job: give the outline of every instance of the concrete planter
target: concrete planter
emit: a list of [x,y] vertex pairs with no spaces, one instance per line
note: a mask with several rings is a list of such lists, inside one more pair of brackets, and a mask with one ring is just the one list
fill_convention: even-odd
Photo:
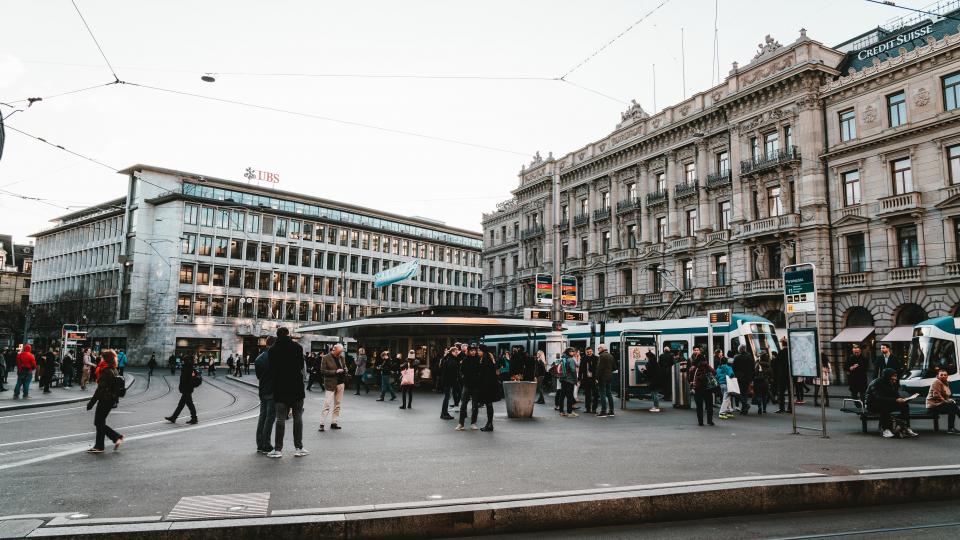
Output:
[[509,418],[531,418],[533,414],[537,383],[532,381],[503,381],[504,397],[507,413]]

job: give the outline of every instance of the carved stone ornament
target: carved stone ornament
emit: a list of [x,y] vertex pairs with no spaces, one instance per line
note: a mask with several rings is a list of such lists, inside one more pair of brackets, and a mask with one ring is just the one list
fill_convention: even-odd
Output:
[[876,122],[878,117],[878,112],[876,107],[871,104],[866,107],[864,111],[864,121],[869,124]]
[[657,118],[653,120],[652,124],[654,129],[658,129],[660,127],[662,120],[662,118]]
[[599,151],[601,152],[605,151],[606,147],[606,143],[600,143],[598,146]]
[[765,55],[773,52],[782,47],[782,45],[768,34],[765,37],[764,43],[758,44],[759,49],[753,58],[754,61]]
[[650,117],[644,110],[636,101],[635,99],[631,99],[631,104],[627,110],[621,113],[621,121],[617,124],[616,129],[633,123]]
[[919,88],[914,95],[914,104],[918,107],[924,107],[928,105],[931,101],[930,92],[925,88]]
[[687,116],[691,108],[689,104],[684,105],[680,107],[680,112],[682,116]]
[[723,92],[718,90],[712,94],[712,99],[714,103],[718,102],[722,99],[723,95]]

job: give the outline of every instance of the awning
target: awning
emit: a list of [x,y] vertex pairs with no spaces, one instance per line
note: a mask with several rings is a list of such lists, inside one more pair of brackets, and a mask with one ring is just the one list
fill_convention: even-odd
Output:
[[875,332],[875,327],[847,327],[840,332],[830,341],[833,343],[863,343],[869,336]]
[[908,342],[912,341],[913,333],[913,326],[898,326],[891,329],[893,330],[880,340],[882,342]]

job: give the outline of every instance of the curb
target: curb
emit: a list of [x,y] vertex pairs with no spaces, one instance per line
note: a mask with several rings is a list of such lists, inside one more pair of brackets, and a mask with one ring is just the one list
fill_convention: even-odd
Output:
[[242,384],[255,388],[259,388],[259,385],[254,383],[248,382],[242,379],[243,378],[238,378],[231,376],[228,375],[226,378],[229,380]]
[[138,519],[74,521],[58,520],[30,531],[27,538],[53,538],[61,540],[140,539],[148,540],[207,539],[242,540],[268,537],[287,538],[428,538],[534,532],[690,519],[690,508],[698,509],[698,519],[729,516],[829,509],[960,498],[960,468],[835,477],[796,475],[785,478],[768,477],[764,479],[734,478],[708,483],[665,484],[614,489],[498,497],[344,508],[310,509],[306,515],[277,515],[269,517],[213,519],[190,521],[157,521],[155,516]]
[[[78,403],[91,400],[92,394],[83,397],[66,399],[62,400],[46,401],[38,401],[22,402],[16,405],[12,405],[0,407],[0,413],[10,411],[46,407],[50,407],[62,405]],[[129,375],[124,378],[130,380],[126,386],[127,390],[133,385],[137,378],[132,375]]]

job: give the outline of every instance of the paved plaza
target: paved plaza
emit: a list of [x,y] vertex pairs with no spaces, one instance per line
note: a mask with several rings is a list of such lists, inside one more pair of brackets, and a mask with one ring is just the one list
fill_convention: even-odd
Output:
[[[169,516],[184,497],[266,494],[258,496],[264,512],[526,494],[768,475],[804,475],[812,472],[845,475],[879,469],[956,464],[960,438],[933,432],[931,422],[917,422],[921,438],[910,440],[884,440],[875,433],[861,434],[859,420],[838,410],[839,398],[828,413],[828,440],[811,433],[791,435],[789,415],[749,416],[718,422],[716,427],[697,427],[694,411],[666,408],[659,415],[638,409],[647,402],[631,402],[631,409],[611,418],[559,418],[550,405],[538,406],[532,420],[507,420],[502,402],[498,404],[494,433],[454,432],[454,422],[439,420],[440,395],[424,390],[415,395],[413,410],[398,410],[399,401],[376,402],[377,393],[345,396],[341,431],[317,433],[323,392],[309,392],[306,400],[304,439],[310,457],[272,460],[256,453],[253,434],[258,402],[254,387],[221,376],[206,379],[195,395],[201,424],[194,426],[164,422],[178,400],[175,378],[158,370],[148,384],[144,372],[134,372],[135,382],[107,422],[127,437],[122,450],[93,457],[83,452],[93,441],[92,415],[82,403],[0,412],[0,482],[8,493],[30,493],[29,497],[0,497],[0,516],[78,512],[94,518]],[[819,408],[800,407],[803,424],[817,424]],[[292,450],[291,430],[288,425],[286,447]]]

